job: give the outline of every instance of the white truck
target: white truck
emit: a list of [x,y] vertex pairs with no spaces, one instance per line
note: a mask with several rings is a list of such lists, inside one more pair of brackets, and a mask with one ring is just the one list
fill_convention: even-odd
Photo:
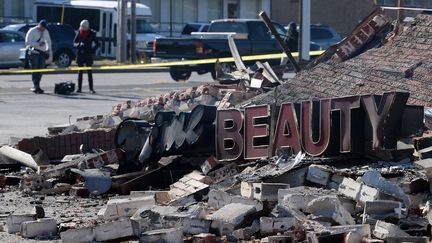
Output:
[[[97,36],[101,43],[100,56],[105,57],[115,57],[116,53],[116,39],[118,27],[118,6],[117,1],[85,0],[36,0],[33,16],[34,23],[46,18],[47,22],[68,24],[78,31],[79,23],[84,19],[89,20],[91,28],[97,31]],[[137,51],[144,51],[148,43],[161,36],[155,33],[148,21],[152,14],[151,9],[144,4],[136,3],[136,30]],[[130,40],[130,19],[131,11],[129,2],[127,10],[128,16],[128,37]]]

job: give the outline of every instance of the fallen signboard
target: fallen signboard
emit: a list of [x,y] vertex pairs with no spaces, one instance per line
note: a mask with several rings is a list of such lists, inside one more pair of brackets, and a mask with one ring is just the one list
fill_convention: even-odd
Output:
[[[270,110],[270,105],[263,105],[246,107],[243,112],[237,109],[218,110],[216,121],[216,156],[218,160],[227,161],[238,160],[241,156],[245,159],[255,159],[273,156],[278,148],[290,147],[294,153],[303,151],[311,156],[319,156],[324,154],[359,153],[364,153],[364,145],[370,143],[372,150],[395,149],[399,134],[403,134],[407,127],[403,125],[404,112],[407,107],[408,93],[398,92],[388,92],[381,96],[373,95],[353,96],[319,100],[321,101],[304,101],[299,104],[289,102],[281,104],[278,116],[274,116],[270,113],[278,110]],[[409,118],[413,120],[423,120],[423,115]],[[275,123],[269,121],[270,117],[278,117]],[[275,124],[272,128],[269,124]]]

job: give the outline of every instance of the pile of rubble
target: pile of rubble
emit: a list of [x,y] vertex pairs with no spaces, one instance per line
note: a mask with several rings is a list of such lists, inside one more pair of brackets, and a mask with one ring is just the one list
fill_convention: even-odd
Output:
[[[418,51],[423,32],[416,32],[416,28],[426,28],[432,20],[430,16],[420,15],[411,26],[382,47],[373,49],[346,61],[340,59],[340,51],[350,38],[341,43],[339,51],[324,54],[324,61],[264,95],[253,98],[281,81],[266,64],[258,69],[242,68],[236,73],[224,76],[225,80],[239,82],[229,85],[207,85],[115,106],[111,115],[78,120],[76,124],[51,128],[52,136],[23,139],[16,147],[4,146],[0,147],[0,217],[4,219],[0,228],[0,238],[7,239],[17,233],[22,237],[40,240],[60,240],[64,242],[123,241],[156,242],[306,242],[310,243],[339,242],[353,243],[362,242],[430,242],[432,226],[432,132],[425,127],[423,117],[430,117],[430,111],[419,105],[430,106],[430,99],[422,94],[428,90],[424,74],[427,70],[428,51]],[[368,17],[351,37],[374,27],[376,32],[389,24],[385,17],[376,14]],[[414,93],[392,92],[377,95],[356,95],[365,91],[372,93],[395,90]],[[420,64],[409,58],[408,50],[423,58]],[[398,69],[375,68],[384,60]],[[415,43],[414,48],[404,45],[412,36]],[[361,63],[372,56],[378,59],[366,65]],[[303,100],[311,98],[327,98],[319,101]],[[346,56],[355,55],[352,47]],[[374,40],[370,35],[363,44]],[[230,48],[236,47],[231,38]],[[242,61],[235,54],[238,65]],[[424,87],[418,93],[415,87]],[[304,82],[315,85],[307,87]],[[365,72],[369,66],[373,71]]]

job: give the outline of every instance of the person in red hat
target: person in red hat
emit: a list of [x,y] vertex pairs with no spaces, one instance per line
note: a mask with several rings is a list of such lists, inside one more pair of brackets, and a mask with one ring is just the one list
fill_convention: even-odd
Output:
[[[96,35],[96,31],[90,29],[90,25],[88,20],[81,20],[79,31],[75,37],[74,41],[74,45],[77,49],[77,57],[76,62],[79,67],[85,67],[83,66],[91,67],[93,64],[93,56],[100,45],[97,39]],[[89,89],[91,93],[95,93],[93,86],[93,81],[92,70],[87,70],[88,76]],[[78,73],[78,87],[77,92],[80,93],[82,92],[82,84],[83,72],[81,69]]]

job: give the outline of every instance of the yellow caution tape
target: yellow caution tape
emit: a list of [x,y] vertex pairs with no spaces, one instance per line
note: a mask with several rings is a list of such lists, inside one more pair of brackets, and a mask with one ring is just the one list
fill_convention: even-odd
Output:
[[[166,67],[177,66],[192,65],[207,64],[216,63],[216,61],[223,62],[234,62],[234,57],[225,57],[223,58],[215,58],[207,59],[189,60],[157,63],[137,64],[106,66],[78,67],[60,68],[31,69],[9,70],[0,70],[0,74],[9,74],[32,73],[45,72],[43,73],[52,72],[59,72],[95,70],[111,70],[134,69],[141,69],[157,67]],[[260,55],[242,56],[243,61],[263,60],[272,59],[276,59],[284,57],[288,57],[283,53],[279,53],[277,54],[266,54]],[[310,54],[312,56],[316,56],[321,54],[325,51],[311,51]],[[295,57],[298,57],[299,53],[295,52],[291,54]]]

